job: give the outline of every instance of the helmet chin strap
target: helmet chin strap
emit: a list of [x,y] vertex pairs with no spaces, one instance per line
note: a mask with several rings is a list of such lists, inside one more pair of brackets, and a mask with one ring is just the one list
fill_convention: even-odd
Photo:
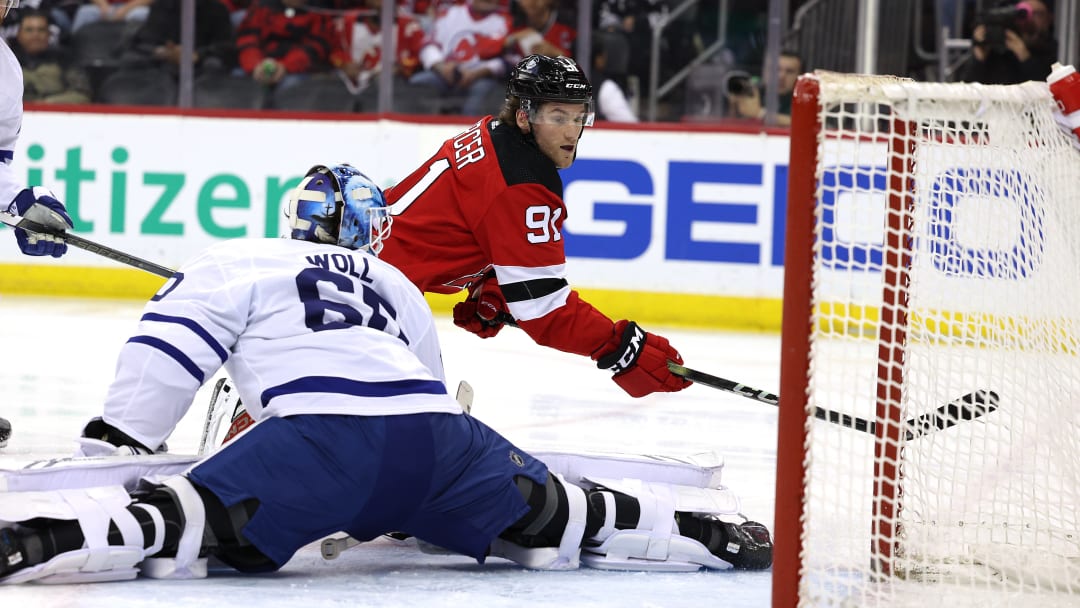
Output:
[[[529,126],[529,131],[524,134],[525,141],[539,150],[539,145],[535,138],[535,127],[531,120],[530,111],[532,110],[523,110],[519,107],[518,111],[524,111],[527,118],[527,123]],[[531,107],[531,100],[530,102],[530,109]]]

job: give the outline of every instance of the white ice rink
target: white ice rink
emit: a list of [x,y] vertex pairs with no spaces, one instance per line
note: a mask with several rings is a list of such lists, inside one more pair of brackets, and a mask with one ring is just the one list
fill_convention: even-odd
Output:
[[[381,540],[351,549],[333,561],[323,561],[316,543],[303,548],[280,572],[256,577],[223,570],[197,581],[148,580],[84,585],[0,587],[0,605],[6,608],[248,605],[262,608],[305,606],[459,606],[481,608],[502,606],[665,607],[697,606],[756,607],[769,605],[771,572],[625,573],[584,569],[572,572],[534,572],[495,558],[482,567],[469,558],[425,555],[414,547]],[[580,449],[680,456],[713,450],[725,457],[724,482],[742,498],[742,513],[773,528],[776,408],[702,386],[693,386],[677,394],[630,399],[588,360],[534,345],[523,333],[510,328],[485,342],[440,318],[439,326],[449,386],[468,379],[476,391],[473,414],[524,448]],[[0,296],[0,416],[10,419],[14,432],[8,447],[0,452],[0,468],[13,469],[38,459],[72,455],[75,438],[86,420],[99,413],[118,351],[134,329],[143,304],[129,301],[61,300]],[[672,341],[690,367],[778,393],[779,336],[725,333],[647,326]],[[195,454],[209,396],[205,386],[168,443],[173,454]]]

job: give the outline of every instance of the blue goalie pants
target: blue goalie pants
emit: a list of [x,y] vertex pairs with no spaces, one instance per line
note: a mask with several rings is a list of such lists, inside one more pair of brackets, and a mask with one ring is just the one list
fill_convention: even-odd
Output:
[[514,476],[526,476],[542,486],[547,478],[547,467],[471,416],[440,413],[387,416],[305,415],[266,419],[187,473],[190,480],[209,489],[228,507],[254,497],[260,504],[255,514],[242,530],[243,536],[280,567],[303,545],[342,531],[364,542],[391,531],[404,532],[423,540],[482,561],[493,538],[529,511],[514,482]]

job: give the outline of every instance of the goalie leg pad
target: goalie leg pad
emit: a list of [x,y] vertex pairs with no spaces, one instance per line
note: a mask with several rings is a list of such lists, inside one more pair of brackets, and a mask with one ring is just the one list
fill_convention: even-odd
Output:
[[163,490],[171,496],[178,505],[183,521],[183,527],[175,557],[155,557],[144,559],[142,566],[143,574],[151,578],[170,579],[184,579],[205,578],[207,574],[207,558],[199,556],[202,548],[206,520],[205,509],[202,499],[190,481],[183,475],[176,475],[163,480]]
[[655,455],[641,455],[599,452],[573,452],[542,450],[529,450],[529,453],[546,464],[551,472],[561,474],[567,482],[588,487],[582,483],[589,478],[628,478],[706,488],[721,488],[723,459],[713,451],[680,458]]
[[[15,492],[0,494],[0,527],[12,527],[17,535],[21,527],[18,522],[39,518],[72,521],[77,521],[85,541],[82,548],[57,554],[49,560],[16,571],[0,580],[0,584],[13,584],[36,580],[43,583],[75,583],[133,579],[137,573],[136,566],[145,556],[142,530],[135,518],[127,509],[132,500],[122,486],[39,492]],[[110,523],[116,524],[124,541],[122,545],[109,545],[108,538]]]
[[526,538],[541,533],[555,515],[561,498],[565,497],[568,511],[568,520],[559,540],[558,546],[530,547],[516,543],[504,537],[495,538],[490,549],[490,555],[505,558],[532,569],[545,570],[566,570],[577,569],[580,564],[581,546],[585,532],[587,513],[585,492],[580,488],[565,481],[560,475],[550,474],[545,485],[544,505],[540,513],[521,532],[521,537]]
[[[605,518],[605,526],[585,544],[581,558],[582,563],[593,568],[615,570],[694,571],[703,567],[720,570],[733,568],[733,564],[714,555],[701,542],[681,535],[676,517],[681,487],[667,484],[625,479],[609,483],[618,486],[618,491],[637,499],[640,512],[636,526],[632,528],[614,530],[608,522],[610,515]],[[605,497],[605,505],[615,502]],[[600,488],[597,492],[611,494]]]

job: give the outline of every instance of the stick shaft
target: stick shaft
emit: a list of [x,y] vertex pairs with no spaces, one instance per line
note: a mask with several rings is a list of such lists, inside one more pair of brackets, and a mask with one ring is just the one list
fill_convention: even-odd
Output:
[[[978,418],[997,409],[999,398],[996,392],[988,390],[978,390],[937,408],[932,412],[905,421],[903,426],[906,438],[910,440],[934,431],[955,426],[958,422]],[[688,368],[670,361],[667,366],[671,372],[688,380],[775,406],[779,406],[779,395],[747,386],[737,382]],[[814,413],[816,418],[855,430],[875,434],[877,430],[877,422],[832,410],[816,407]]]
[[25,218],[5,212],[0,212],[0,220],[5,224],[32,232],[47,234],[61,238],[70,245],[102,256],[124,264],[132,266],[165,278],[171,277],[174,273],[173,269],[168,268],[64,231],[57,230]]

